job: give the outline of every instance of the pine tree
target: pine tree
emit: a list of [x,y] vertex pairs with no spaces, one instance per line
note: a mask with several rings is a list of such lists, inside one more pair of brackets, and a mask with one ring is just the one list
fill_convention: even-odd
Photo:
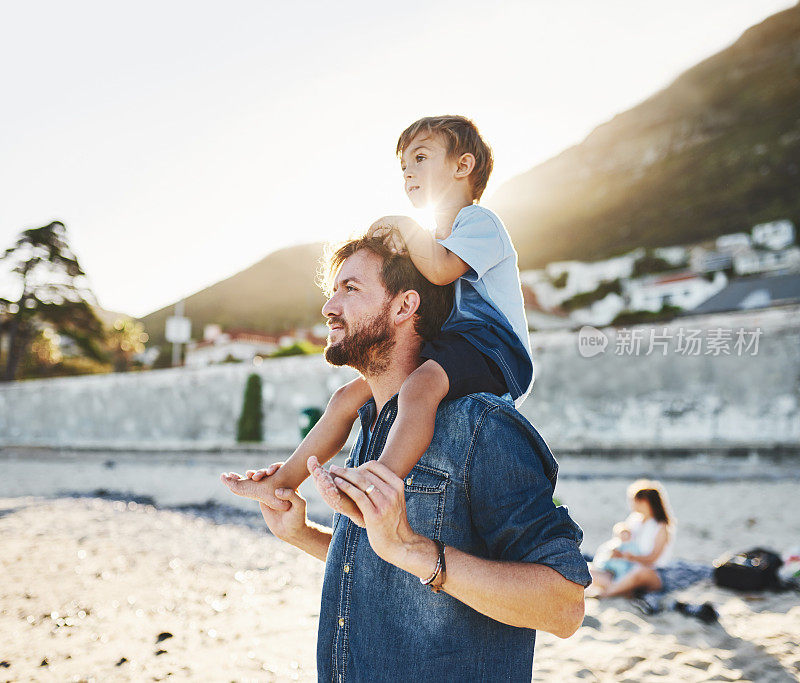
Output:
[[57,220],[46,226],[23,231],[15,244],[0,255],[0,261],[10,265],[10,274],[17,282],[19,293],[14,300],[0,296],[0,335],[5,334],[8,339],[8,353],[5,367],[0,374],[0,382],[16,380],[19,365],[25,357],[32,341],[43,323],[50,324],[59,335],[71,338],[88,358],[105,362],[107,354],[101,349],[105,336],[101,322],[91,306],[97,303],[85,275],[68,243],[65,225]]

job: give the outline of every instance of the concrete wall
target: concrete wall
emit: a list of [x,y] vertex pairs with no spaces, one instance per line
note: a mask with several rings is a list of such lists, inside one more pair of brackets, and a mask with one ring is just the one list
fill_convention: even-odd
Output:
[[264,362],[260,367],[241,364],[226,364],[201,368],[177,368],[138,373],[126,373],[26,381],[0,386],[0,445],[27,444],[101,446],[107,444],[136,447],[174,448],[193,445],[207,447],[224,446],[235,442],[237,420],[241,411],[247,376],[254,371],[262,376],[265,438],[268,444],[276,446],[294,446],[299,440],[299,413],[306,406],[325,406],[333,390],[357,375],[349,368],[329,368],[319,356],[311,357],[293,357]]
[[[648,344],[644,341],[640,355],[624,355],[613,352],[622,328],[602,328],[609,339],[605,352],[590,358],[580,356],[576,333],[534,333],[532,339],[536,377],[534,389],[521,410],[549,442],[564,450],[604,447],[647,448],[743,445],[800,447],[800,307],[793,306],[746,312],[683,317],[667,325],[632,327],[643,331],[645,341],[651,329],[672,336],[665,356],[659,348],[645,356]],[[731,330],[734,341],[739,327],[749,332],[761,328],[756,355],[737,355],[730,344],[731,355],[710,355],[705,341],[714,330]],[[676,336],[681,328],[684,334],[698,329],[703,343],[700,355],[682,355],[676,352]]]
[[[532,394],[521,409],[555,451],[625,448],[647,450],[676,447],[780,446],[796,450],[800,445],[800,306],[732,314],[686,317],[665,326],[673,337],[666,356],[659,351],[646,355],[649,326],[637,326],[646,333],[640,355],[616,354],[615,347],[621,329],[604,328],[609,343],[604,353],[586,359],[578,351],[578,334],[566,332],[535,332],[532,337],[536,378]],[[320,357],[298,357],[265,361],[259,368],[234,364],[195,369],[185,368],[136,373],[27,381],[0,386],[0,445],[109,446],[165,449],[184,447],[225,447],[233,444],[247,375],[258,371],[264,382],[265,430],[267,445],[289,448],[299,440],[298,413],[305,406],[324,406],[333,389],[356,375],[351,370],[326,366]],[[704,344],[701,355],[681,355],[674,350],[677,329],[700,330],[703,338],[715,328],[740,329],[762,328],[757,355],[710,355]]]

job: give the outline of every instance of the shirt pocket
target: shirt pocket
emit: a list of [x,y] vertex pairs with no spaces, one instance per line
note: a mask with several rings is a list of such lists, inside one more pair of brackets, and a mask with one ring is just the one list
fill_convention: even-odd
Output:
[[428,538],[440,538],[442,522],[445,506],[445,498],[450,475],[445,471],[418,463],[404,479],[407,515],[409,523],[414,531]]

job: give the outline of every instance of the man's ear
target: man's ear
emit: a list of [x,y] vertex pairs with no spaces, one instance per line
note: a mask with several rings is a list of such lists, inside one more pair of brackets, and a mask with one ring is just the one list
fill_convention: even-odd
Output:
[[457,159],[457,167],[455,175],[456,178],[467,178],[474,169],[476,162],[474,155],[470,153],[464,153]]
[[394,310],[394,324],[399,325],[409,320],[416,314],[420,304],[420,298],[419,293],[415,290],[408,290],[397,295],[397,304]]

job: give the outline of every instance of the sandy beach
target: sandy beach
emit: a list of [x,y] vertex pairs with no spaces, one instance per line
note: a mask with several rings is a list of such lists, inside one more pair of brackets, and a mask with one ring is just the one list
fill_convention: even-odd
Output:
[[[228,681],[315,680],[315,639],[323,565],[268,535],[255,509],[171,508],[88,496],[0,498],[0,536],[3,540],[0,630],[0,680],[20,681],[191,680]],[[800,593],[739,595],[704,582],[675,595],[691,602],[711,601],[720,612],[720,622],[711,626],[672,611],[645,617],[627,600],[588,601],[586,622],[573,637],[564,641],[543,632],[537,636],[534,681],[711,681],[794,681],[800,676]],[[780,550],[796,544],[800,534],[796,481],[665,482],[680,523],[676,556],[706,563],[724,551],[760,544]],[[630,479],[564,479],[556,492],[585,530],[586,553],[606,538],[610,525],[625,515],[624,490]]]

